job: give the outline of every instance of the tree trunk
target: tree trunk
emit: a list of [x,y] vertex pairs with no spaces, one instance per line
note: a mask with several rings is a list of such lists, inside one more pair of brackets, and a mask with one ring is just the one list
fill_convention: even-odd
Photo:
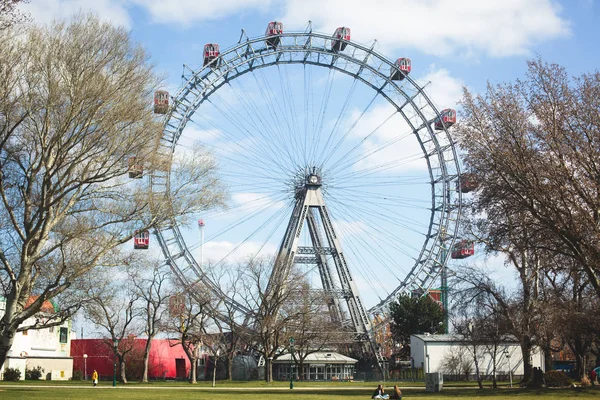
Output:
[[272,371],[272,359],[269,357],[268,356],[265,365],[265,379],[268,384],[272,383],[273,382]]
[[543,347],[544,355],[544,372],[547,372],[553,369],[553,367],[552,348],[549,346],[545,346]]
[[232,354],[229,355],[227,362],[228,362],[227,369],[227,380],[232,380],[232,372],[233,358],[236,357]]
[[497,350],[495,347],[492,355],[493,369],[492,374],[492,378],[493,388],[496,389],[497,387],[497,379],[496,375],[497,367]]
[[190,357],[189,360],[191,364],[190,374],[189,381],[192,385],[197,383],[197,361],[196,357]]
[[146,383],[148,382],[148,373],[149,355],[151,348],[152,341],[152,337],[148,337],[145,347],[144,351],[143,362],[143,371],[142,375],[141,382]]
[[480,373],[479,362],[477,354],[477,346],[473,346],[473,357],[476,375],[477,382],[480,389],[483,389],[482,378],[481,374]]
[[11,348],[13,344],[16,332],[7,326],[1,331],[0,340],[0,366],[4,365]]
[[522,384],[526,384],[530,382],[532,377],[531,351],[532,346],[531,341],[528,335],[524,335],[522,338],[521,343],[522,358],[523,362],[524,373],[523,377],[521,381]]
[[215,387],[216,385],[216,380],[217,364],[218,360],[216,356],[214,356],[213,367],[213,372],[212,387]]
[[585,374],[584,366],[585,364],[584,360],[584,356],[581,354],[575,354],[575,369],[577,376],[577,377],[580,381]]
[[120,369],[121,381],[125,384],[129,383],[128,382],[126,376],[126,365],[124,357],[119,356]]

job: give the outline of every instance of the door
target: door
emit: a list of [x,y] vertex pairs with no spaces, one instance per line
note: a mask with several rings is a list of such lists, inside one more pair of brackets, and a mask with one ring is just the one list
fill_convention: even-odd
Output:
[[185,380],[187,377],[186,370],[186,366],[185,359],[181,358],[179,358],[175,360],[176,364],[176,379],[181,380]]

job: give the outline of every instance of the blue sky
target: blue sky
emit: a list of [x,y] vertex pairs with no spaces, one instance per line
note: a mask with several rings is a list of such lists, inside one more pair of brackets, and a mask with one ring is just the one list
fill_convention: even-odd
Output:
[[366,2],[351,0],[224,0],[220,1],[192,0],[94,0],[35,0],[24,8],[31,11],[36,21],[47,21],[55,17],[66,17],[80,10],[97,12],[102,18],[131,29],[133,37],[149,49],[160,71],[168,74],[170,82],[176,83],[183,63],[198,65],[201,60],[201,48],[204,43],[217,42],[228,48],[238,40],[242,27],[251,37],[263,34],[267,22],[274,19],[283,20],[286,30],[302,30],[311,19],[316,31],[329,32],[341,25],[353,27],[353,40],[365,43],[378,39],[376,49],[392,58],[399,54],[411,56],[416,70],[432,67],[448,70],[450,77],[479,91],[488,79],[493,82],[513,79],[523,75],[526,60],[538,54],[545,59],[565,66],[574,75],[597,68],[599,58],[597,51],[599,6],[597,0],[484,0],[377,0]]
[[[182,65],[186,64],[195,69],[201,65],[203,44],[211,42],[219,43],[223,50],[236,44],[243,28],[249,37],[261,36],[270,20],[281,20],[286,31],[304,31],[310,19],[315,32],[332,33],[337,26],[352,27],[352,40],[369,45],[376,39],[375,50],[389,58],[408,57],[412,59],[412,76],[422,84],[431,81],[426,91],[439,109],[456,106],[463,84],[476,93],[483,91],[487,81],[495,83],[521,78],[526,70],[526,61],[538,55],[545,60],[563,65],[572,76],[592,71],[599,66],[598,49],[600,6],[596,0],[372,0],[367,2],[354,0],[224,0],[217,1],[187,0],[33,0],[22,7],[30,12],[36,22],[47,22],[54,18],[66,18],[80,11],[93,11],[103,19],[130,29],[134,39],[148,49],[159,73],[165,76],[165,85],[173,94],[181,84]],[[204,257],[218,259],[239,244],[248,231],[249,227],[214,238],[205,248]],[[355,234],[365,226],[348,218],[339,218],[340,230],[345,231],[348,244],[354,234],[358,250],[365,238],[357,238]],[[367,131],[383,120],[384,106],[372,110],[357,129]],[[273,252],[282,236],[277,233],[270,239],[262,239],[247,243],[247,252],[255,251],[263,245]],[[256,193],[232,192],[232,202],[247,203],[260,196]],[[206,139],[208,131],[215,128],[198,123],[188,131]],[[495,266],[499,277],[511,276],[513,272],[501,268],[502,260],[486,261]],[[359,289],[369,292],[368,306],[373,305],[378,286],[369,285]],[[210,238],[220,225],[207,218],[206,237]],[[414,247],[419,240],[401,232],[407,243],[402,253]],[[387,272],[382,269],[364,272],[387,280]],[[341,96],[347,82],[338,78],[336,95]],[[279,199],[272,198],[270,204],[275,213],[282,208]],[[418,211],[401,221],[409,231],[411,218],[419,216]],[[246,81],[245,89],[256,94],[261,90]],[[351,110],[356,114],[363,106],[360,100],[354,100],[357,106]],[[393,280],[388,286],[381,284],[383,292],[398,283]],[[231,101],[237,94],[223,93]],[[191,242],[197,238],[197,232],[189,234]],[[215,213],[214,219],[223,218],[223,214]],[[291,75],[301,72],[290,68]],[[349,208],[344,211],[350,214],[355,211]],[[387,132],[379,132],[384,138]]]

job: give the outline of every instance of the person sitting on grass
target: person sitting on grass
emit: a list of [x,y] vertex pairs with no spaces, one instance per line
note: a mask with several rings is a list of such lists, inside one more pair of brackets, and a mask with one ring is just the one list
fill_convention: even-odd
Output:
[[401,400],[402,398],[402,393],[398,386],[396,385],[394,385],[394,390],[390,398],[393,399]]
[[389,395],[384,393],[384,389],[382,385],[380,383],[377,388],[374,392],[372,396],[372,399],[389,399]]

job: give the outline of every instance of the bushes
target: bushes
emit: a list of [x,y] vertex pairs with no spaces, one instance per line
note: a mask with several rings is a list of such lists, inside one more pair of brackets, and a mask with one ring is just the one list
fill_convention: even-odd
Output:
[[42,376],[44,370],[41,366],[37,366],[32,369],[26,369],[25,375],[25,379],[28,380],[39,380]]
[[72,375],[71,380],[76,380],[78,381],[83,380],[83,372],[80,370],[74,370]]
[[15,368],[6,368],[4,371],[4,380],[7,381],[19,381],[21,377],[21,372],[19,369]]
[[547,387],[561,387],[570,386],[572,382],[571,380],[564,372],[552,370],[545,373],[545,379]]

